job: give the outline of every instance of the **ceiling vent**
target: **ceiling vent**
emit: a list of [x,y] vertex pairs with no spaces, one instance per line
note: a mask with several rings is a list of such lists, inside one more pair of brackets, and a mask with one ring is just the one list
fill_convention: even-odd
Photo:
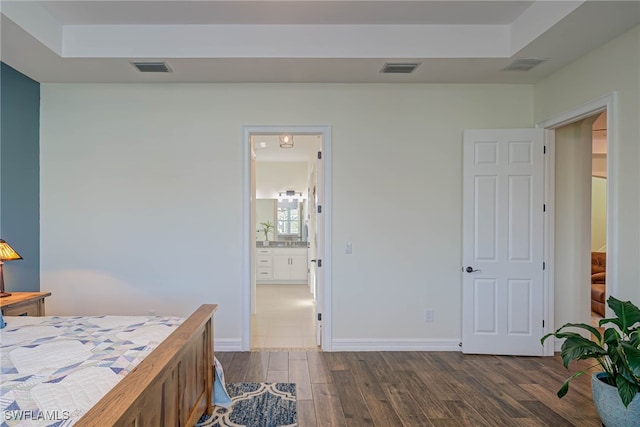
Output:
[[164,73],[171,72],[171,70],[166,63],[162,62],[131,62],[140,72],[150,73]]
[[412,73],[421,63],[385,63],[383,67],[380,72],[383,73]]
[[540,64],[546,61],[548,59],[534,58],[520,58],[516,59],[508,65],[501,70],[505,71],[528,71]]

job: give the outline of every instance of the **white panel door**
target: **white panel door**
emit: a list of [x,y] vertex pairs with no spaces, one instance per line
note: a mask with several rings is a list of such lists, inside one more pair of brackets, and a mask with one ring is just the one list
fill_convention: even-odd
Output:
[[462,348],[464,353],[521,355],[543,355],[543,346],[539,343],[543,332],[543,229],[544,137],[542,129],[503,129],[499,130],[465,130],[463,152],[463,269],[462,273],[463,317]]

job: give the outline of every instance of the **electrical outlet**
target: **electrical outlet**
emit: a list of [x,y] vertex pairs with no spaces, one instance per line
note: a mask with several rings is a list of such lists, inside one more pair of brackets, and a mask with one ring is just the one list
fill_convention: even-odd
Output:
[[433,322],[434,320],[434,313],[433,309],[425,309],[424,312],[424,321],[427,322]]

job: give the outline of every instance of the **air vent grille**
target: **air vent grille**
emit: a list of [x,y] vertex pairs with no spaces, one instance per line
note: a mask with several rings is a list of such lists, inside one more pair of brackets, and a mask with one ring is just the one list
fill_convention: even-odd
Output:
[[151,73],[166,73],[171,71],[167,64],[163,62],[131,62],[140,72]]
[[380,72],[383,73],[412,73],[421,63],[385,63],[383,67]]
[[528,71],[540,64],[546,61],[546,59],[538,58],[520,58],[515,60],[501,70],[506,71]]

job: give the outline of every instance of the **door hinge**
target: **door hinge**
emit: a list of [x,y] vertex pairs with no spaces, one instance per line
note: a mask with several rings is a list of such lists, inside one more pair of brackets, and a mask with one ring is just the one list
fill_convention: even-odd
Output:
[[322,314],[320,313],[317,314],[317,319],[318,321],[322,321]]
[[546,268],[546,264],[547,263],[543,262],[543,270],[547,269]]
[[543,204],[543,212],[546,212],[546,204]]
[[322,261],[321,259],[317,259],[317,267],[322,267]]
[[545,322],[543,319],[542,324],[543,329],[545,326]]
[[322,152],[320,151],[317,152],[317,157],[319,160],[322,159]]
[[543,146],[543,154],[546,154],[546,146],[547,145]]
[[317,207],[317,213],[322,213],[322,207],[323,206],[319,205]]

